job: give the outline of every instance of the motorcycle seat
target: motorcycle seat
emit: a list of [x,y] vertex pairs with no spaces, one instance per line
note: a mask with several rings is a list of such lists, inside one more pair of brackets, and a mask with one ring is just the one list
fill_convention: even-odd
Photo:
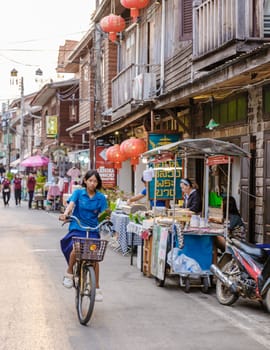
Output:
[[232,237],[232,241],[235,246],[246,253],[251,256],[257,261],[260,263],[264,263],[268,257],[268,253],[262,248],[258,247],[255,245],[251,243],[245,241],[241,241],[237,239],[233,238]]

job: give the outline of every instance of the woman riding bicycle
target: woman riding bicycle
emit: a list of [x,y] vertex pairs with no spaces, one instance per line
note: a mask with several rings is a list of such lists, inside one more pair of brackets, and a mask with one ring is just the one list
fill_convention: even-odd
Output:
[[[65,221],[71,213],[78,218],[83,226],[87,226],[94,227],[98,226],[98,215],[108,208],[106,197],[99,191],[102,187],[102,181],[99,174],[96,170],[90,170],[84,175],[82,186],[83,188],[75,190],[68,200],[68,205],[65,210],[64,213],[59,216],[59,220]],[[68,268],[65,275],[64,274],[63,285],[67,288],[71,288],[73,285],[73,266],[75,263],[75,253],[73,247],[72,237],[86,237],[86,232],[73,220],[69,225],[69,232],[61,241],[61,248],[68,264]],[[96,287],[96,301],[102,301],[103,299],[102,293],[99,284],[99,264],[95,263]],[[89,237],[94,238],[100,238],[99,231],[90,231]]]

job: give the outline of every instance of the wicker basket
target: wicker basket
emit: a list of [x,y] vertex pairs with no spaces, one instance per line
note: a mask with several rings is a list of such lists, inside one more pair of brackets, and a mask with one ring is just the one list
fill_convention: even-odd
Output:
[[104,257],[108,241],[104,240],[89,238],[87,238],[73,237],[73,241],[75,252],[76,260],[87,260],[98,261],[102,261]]

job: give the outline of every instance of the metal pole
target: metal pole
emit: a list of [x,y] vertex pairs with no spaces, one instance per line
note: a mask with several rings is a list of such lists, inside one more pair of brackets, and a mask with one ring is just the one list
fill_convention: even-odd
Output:
[[10,171],[10,160],[11,152],[10,135],[10,119],[9,112],[6,112],[6,116],[7,130],[7,170],[9,174]]
[[160,88],[161,88],[160,92],[161,96],[164,92],[164,88],[165,66],[165,33],[166,25],[165,21],[166,15],[166,5],[165,0],[163,0],[162,3],[161,23],[161,47],[160,51],[161,55],[160,59],[161,63],[160,68]]
[[24,94],[24,81],[22,76],[21,79],[21,107],[20,124],[21,125],[20,132],[20,163],[23,161],[24,157],[24,115],[25,111]]
[[205,157],[204,164],[204,192],[203,190],[204,198],[204,217],[205,219],[208,218],[209,210],[209,167],[207,163],[207,159]]
[[227,192],[226,209],[225,228],[225,239],[227,239],[228,233],[229,214],[229,204],[230,190],[231,172],[231,156],[229,156],[228,159],[228,173],[227,188]]
[[5,136],[5,141],[4,139],[5,147],[5,157],[6,161],[7,173],[9,173],[10,169],[10,126],[9,113],[6,109],[7,106],[9,106],[9,101],[7,104],[5,103],[2,104],[2,125]]

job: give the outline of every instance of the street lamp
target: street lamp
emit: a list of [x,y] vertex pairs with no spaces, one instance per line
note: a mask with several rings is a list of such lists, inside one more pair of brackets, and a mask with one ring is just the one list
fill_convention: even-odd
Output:
[[[19,79],[18,76],[18,72],[14,67],[10,73],[10,75],[12,79],[11,84],[14,85],[14,81],[15,81],[15,85],[18,85],[20,90],[20,100],[21,98],[20,105],[20,163],[23,161],[24,157],[24,151],[25,147],[24,142],[24,124],[25,108],[24,87],[24,79],[22,75]],[[35,73],[36,76],[42,76],[43,74],[42,69],[38,68]]]

